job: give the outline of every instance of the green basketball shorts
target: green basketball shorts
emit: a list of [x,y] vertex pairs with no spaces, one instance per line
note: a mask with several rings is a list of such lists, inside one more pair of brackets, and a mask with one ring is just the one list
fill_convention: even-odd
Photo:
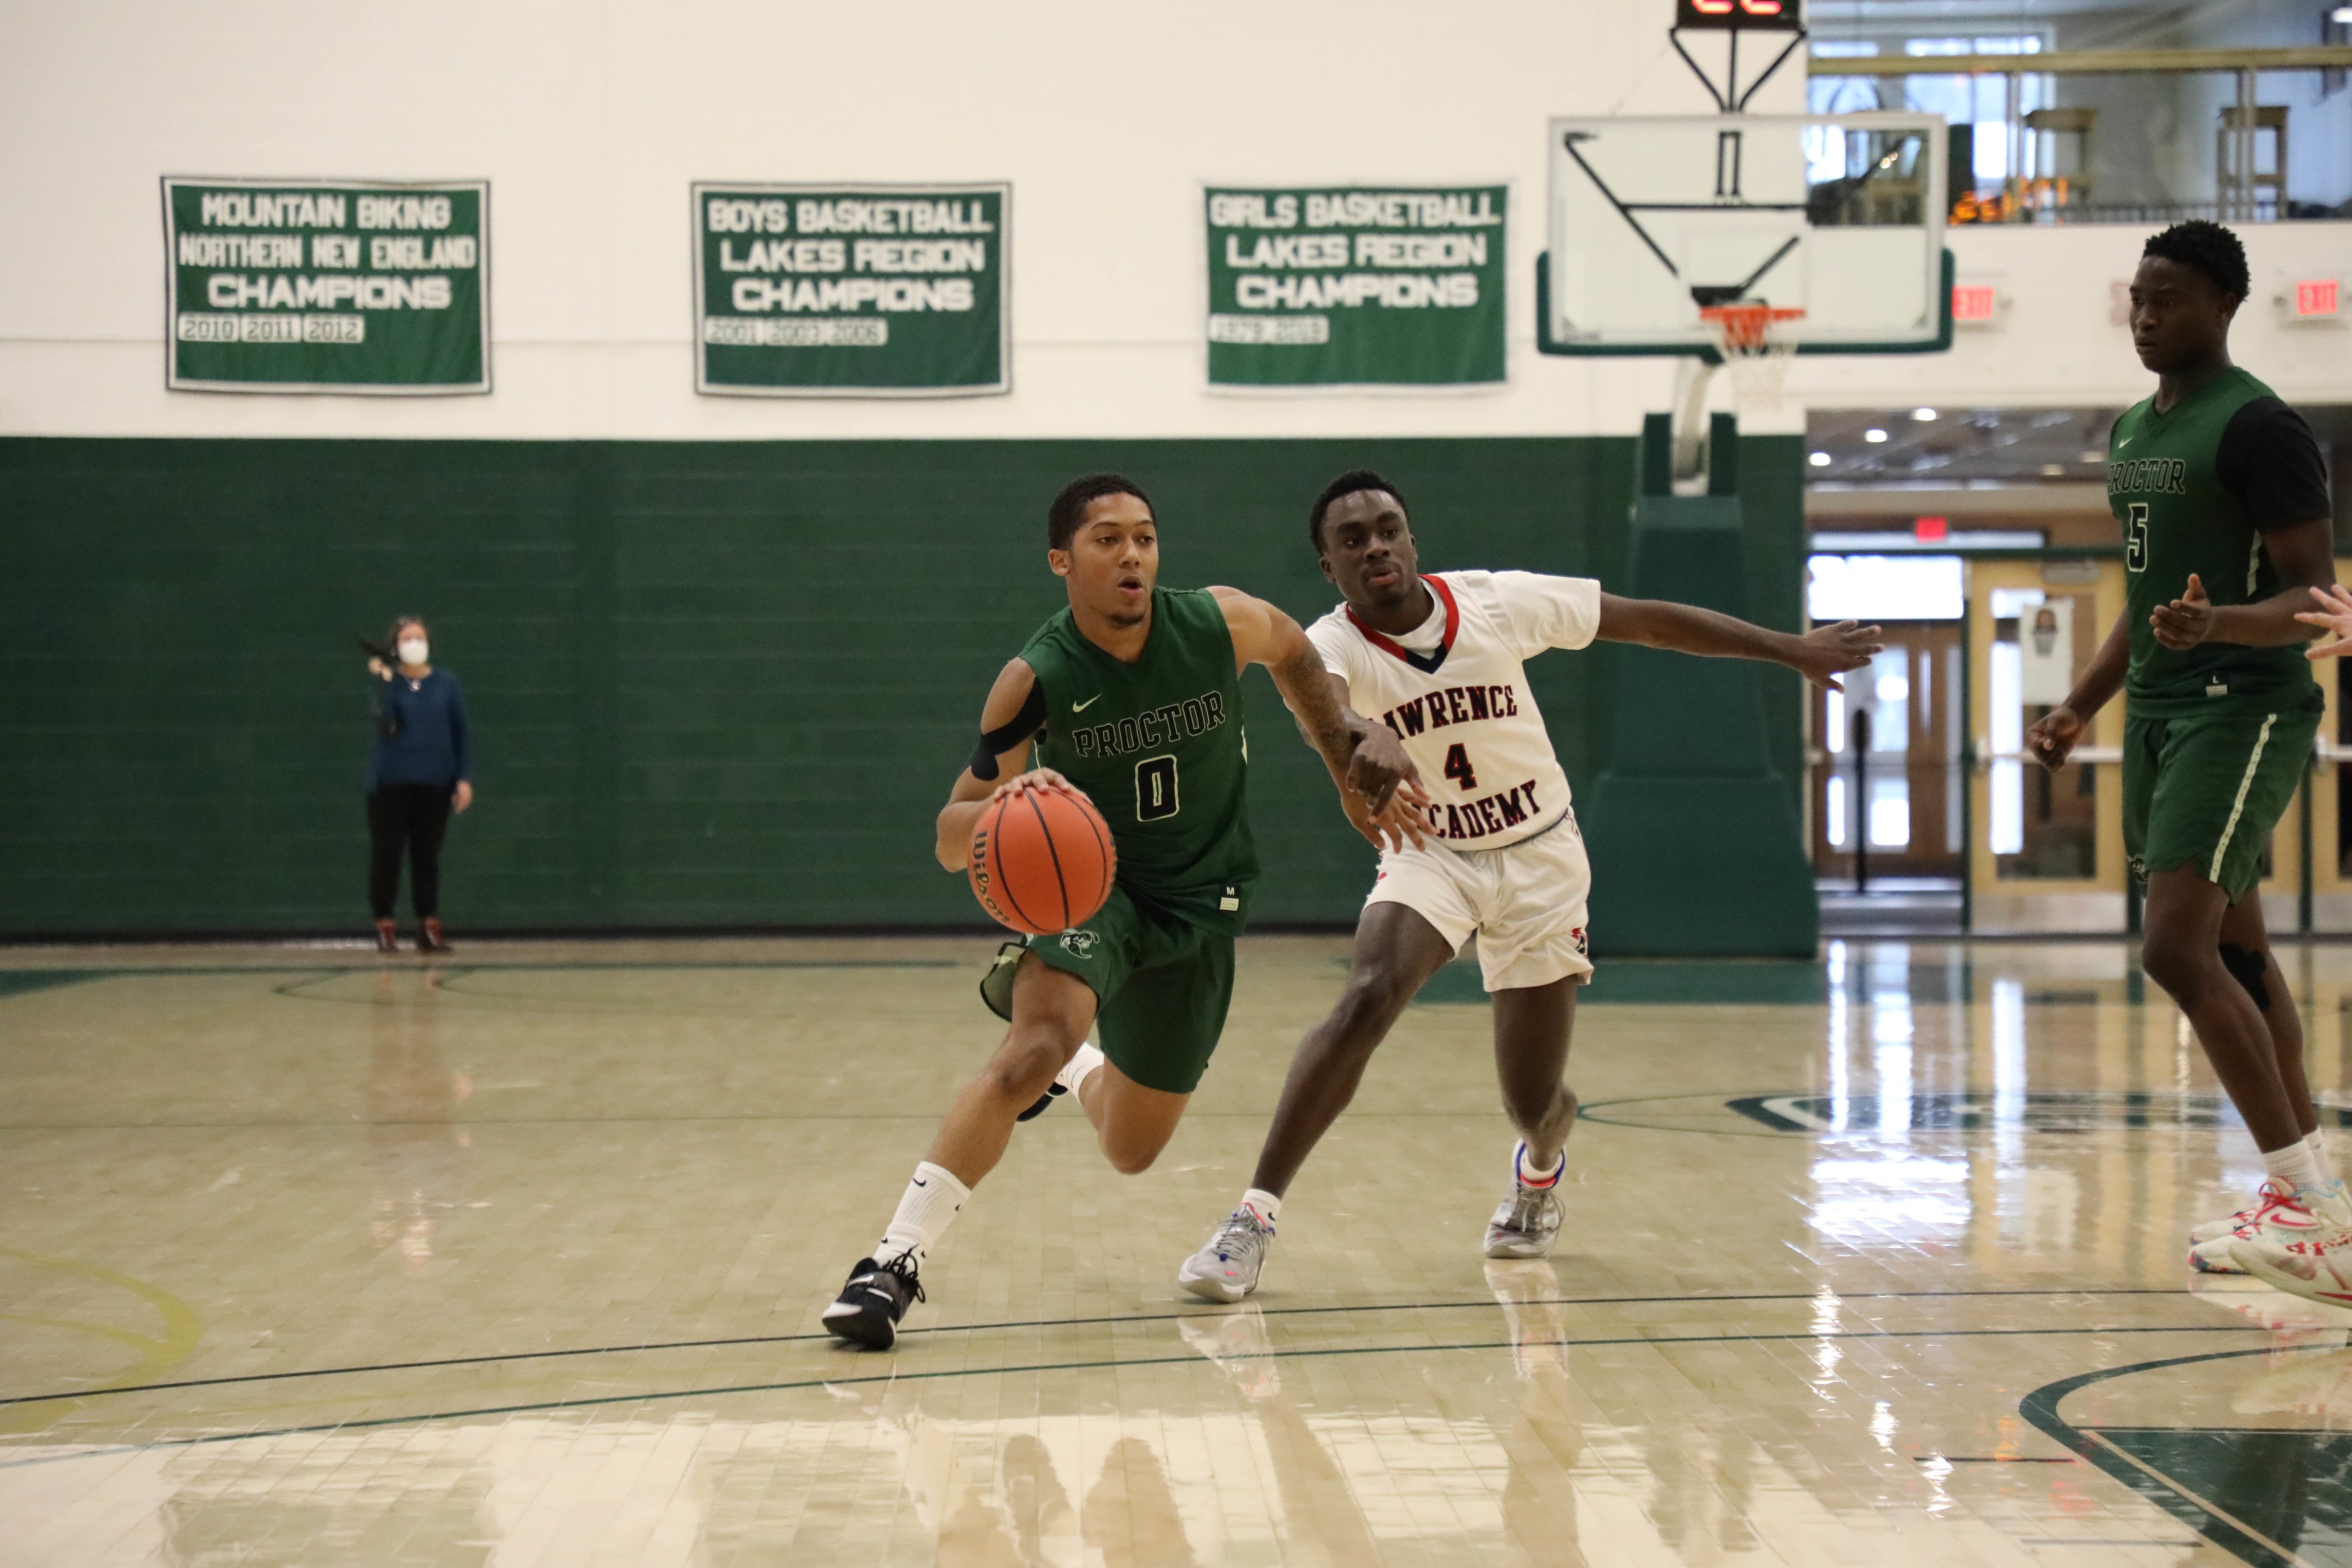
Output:
[[2231,713],[2164,718],[2127,717],[2123,763],[2123,829],[2129,868],[2135,879],[2187,866],[2223,889],[2234,904],[2260,880],[2261,858],[2271,834],[2305,774],[2321,715],[2311,710],[2271,714]]
[[1080,930],[1005,944],[981,986],[982,998],[999,1016],[1011,1021],[1013,977],[1023,952],[1034,952],[1042,963],[1084,980],[1098,997],[1097,1035],[1104,1056],[1137,1084],[1171,1093],[1189,1094],[1196,1088],[1218,1043],[1229,1009],[1234,973],[1234,938],[1135,904],[1123,889],[1115,887],[1106,906]]

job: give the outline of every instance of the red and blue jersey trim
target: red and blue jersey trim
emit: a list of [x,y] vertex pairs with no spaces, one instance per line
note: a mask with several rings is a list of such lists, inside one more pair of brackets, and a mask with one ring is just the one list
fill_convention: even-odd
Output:
[[1440,577],[1423,575],[1420,580],[1431,589],[1444,608],[1445,619],[1441,643],[1436,648],[1423,655],[1412,652],[1362,620],[1349,605],[1346,611],[1348,618],[1371,645],[1390,654],[1424,674],[1434,674],[1442,666],[1457,636],[1461,619],[1458,606],[1451,589]]

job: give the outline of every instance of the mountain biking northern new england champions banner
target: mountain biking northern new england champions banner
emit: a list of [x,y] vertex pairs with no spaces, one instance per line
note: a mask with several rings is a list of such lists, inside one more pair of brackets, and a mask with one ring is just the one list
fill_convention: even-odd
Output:
[[399,395],[488,392],[488,184],[480,182],[425,184],[325,180],[242,180],[165,177],[163,185],[167,266],[166,384],[172,390]]
[[1208,364],[1210,384],[1234,387],[1433,386],[1493,384],[1505,380],[1505,292],[1507,186],[1464,187],[1209,188],[1204,192],[1208,251]]
[[1009,184],[880,185],[697,184],[693,188],[698,392],[719,395],[826,396],[953,396],[1008,392],[1009,282],[1006,261]]

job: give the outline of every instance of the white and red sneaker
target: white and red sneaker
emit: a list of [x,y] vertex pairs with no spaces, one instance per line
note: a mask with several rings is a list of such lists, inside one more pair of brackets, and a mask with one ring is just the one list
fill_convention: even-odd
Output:
[[2232,1243],[2234,1259],[2244,1271],[2284,1292],[2330,1306],[2352,1307],[2352,1227],[2330,1226],[2315,1234],[2295,1238],[2254,1237]]
[[2241,1243],[2258,1242],[2291,1243],[2345,1225],[2351,1215],[2335,1213],[2326,1194],[2310,1191],[2298,1192],[2276,1178],[2266,1178],[2258,1191],[2256,1203],[2237,1226],[2221,1235],[2193,1243],[2189,1253],[2189,1265],[2200,1272],[2231,1274],[2247,1272],[2235,1258],[2234,1250]]
[[2189,1232],[2189,1240],[2193,1245],[2227,1237],[2252,1218],[2260,1205],[2261,1199],[2255,1201],[2227,1218],[2205,1221],[2194,1226]]

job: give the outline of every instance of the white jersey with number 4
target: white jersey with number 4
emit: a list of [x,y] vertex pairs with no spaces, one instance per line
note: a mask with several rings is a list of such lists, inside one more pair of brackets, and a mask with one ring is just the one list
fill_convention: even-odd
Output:
[[1511,571],[1466,571],[1423,576],[1437,604],[1430,622],[1398,639],[1362,624],[1344,604],[1315,623],[1307,631],[1327,668],[1347,682],[1351,708],[1387,725],[1400,737],[1433,801],[1428,814],[1433,836],[1456,850],[1490,850],[1522,842],[1559,824],[1570,811],[1568,783],[1526,679],[1523,660],[1544,648],[1585,648],[1599,630],[1601,588],[1598,581]]

